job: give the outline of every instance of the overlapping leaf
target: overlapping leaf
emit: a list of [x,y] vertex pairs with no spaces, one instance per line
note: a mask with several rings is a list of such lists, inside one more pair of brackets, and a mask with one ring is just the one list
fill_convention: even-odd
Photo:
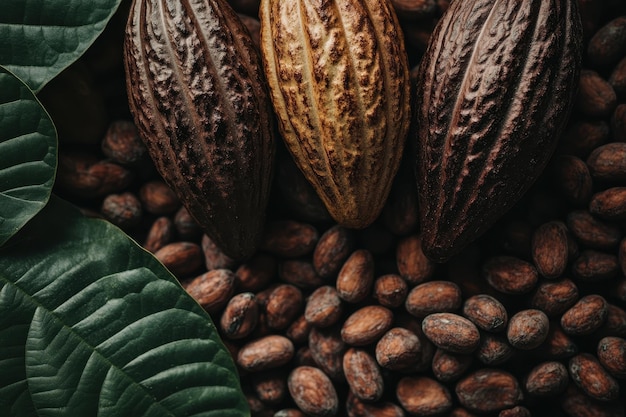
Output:
[[0,65],[4,65],[26,82],[32,90],[37,91],[82,55],[104,29],[108,21],[122,0],[2,0],[0,16]]
[[247,416],[247,404],[240,390],[232,359],[220,341],[208,316],[157,260],[138,246],[118,229],[103,221],[84,218],[66,203],[53,198],[43,211],[0,250],[0,359],[0,408],[9,408],[18,401],[30,403],[41,416]]
[[46,203],[49,199],[54,179],[56,166],[56,133],[52,121],[37,99],[25,84],[4,68],[0,67],[0,246],[29,221]]

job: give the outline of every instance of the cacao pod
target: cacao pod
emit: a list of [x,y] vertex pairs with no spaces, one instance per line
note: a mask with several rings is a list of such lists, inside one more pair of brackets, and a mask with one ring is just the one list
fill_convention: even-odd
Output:
[[240,259],[249,256],[254,250],[262,232],[272,176],[275,147],[273,135],[273,116],[260,56],[243,24],[225,0],[134,0],[127,25],[125,44],[125,66],[130,107],[139,131],[158,170],[208,236],[230,257]]
[[407,57],[399,24],[392,8],[387,0],[342,0],[300,1],[262,0],[260,8],[262,58],[272,100],[283,138],[297,165],[323,201],[332,217],[341,225],[352,228],[362,228],[370,224],[380,213],[390,190],[391,183],[399,167],[410,121],[410,98]]
[[582,39],[580,18],[575,0],[467,0],[453,2],[436,27],[419,68],[416,93],[417,157],[416,173],[418,182],[423,245],[424,253],[434,261],[444,261],[461,250],[485,232],[508,210],[513,206],[535,181],[551,157],[572,105],[580,70]]

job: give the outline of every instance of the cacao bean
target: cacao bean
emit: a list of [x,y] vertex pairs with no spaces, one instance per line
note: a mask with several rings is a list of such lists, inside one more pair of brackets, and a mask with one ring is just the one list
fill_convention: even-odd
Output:
[[602,326],[598,331],[602,334],[608,336],[626,337],[626,311],[619,307],[615,305],[609,303],[607,307],[607,316],[606,320]]
[[486,262],[483,268],[483,274],[488,283],[495,289],[500,292],[507,294],[522,294],[530,292],[535,286],[538,280],[538,273],[535,267],[531,264],[523,260],[514,257],[506,256],[502,256],[492,258]]
[[612,20],[598,30],[590,40],[587,47],[587,58],[592,65],[597,68],[601,68],[610,66],[618,62],[622,57],[626,55],[626,16],[622,16]]
[[345,381],[345,377],[343,371],[343,356],[347,348],[341,337],[340,329],[336,327],[330,328],[320,329],[313,327],[309,334],[308,344],[311,350],[311,355],[316,365],[323,370],[325,374],[335,381]]
[[568,228],[577,240],[582,244],[591,248],[600,249],[609,249],[617,246],[622,236],[620,229],[609,223],[599,220],[586,210],[576,210],[570,212],[567,216],[567,224]]
[[514,356],[515,350],[504,336],[489,334],[483,334],[481,337],[480,343],[474,354],[479,361],[484,364],[490,366],[495,366],[503,364],[510,360]]
[[265,309],[269,329],[278,330],[286,329],[302,311],[304,307],[304,301],[302,293],[299,289],[292,285],[286,284],[282,284],[274,288],[269,295]]
[[593,355],[586,353],[581,353],[570,359],[569,364],[569,372],[572,379],[576,385],[592,398],[603,401],[608,401],[616,399],[619,394],[619,384],[602,366],[599,362]]
[[585,250],[580,255],[572,264],[572,272],[577,279],[583,282],[594,282],[612,279],[617,275],[620,269],[619,261],[617,256],[593,250]]
[[445,383],[458,380],[469,368],[472,364],[473,358],[469,355],[462,355],[451,353],[441,349],[437,349],[433,357],[432,366],[433,374],[437,380]]
[[586,161],[590,172],[593,178],[600,181],[605,181],[611,183],[626,181],[626,143],[618,142],[612,142],[595,148],[588,157]]
[[589,212],[605,220],[614,221],[624,220],[626,217],[626,187],[614,187],[597,193],[593,195],[589,205]]
[[361,346],[376,342],[386,331],[390,329],[393,321],[393,315],[392,311],[382,306],[373,305],[361,308],[350,315],[345,321],[341,329],[341,338],[348,344],[354,346]]
[[462,405],[472,411],[480,413],[486,413],[499,411],[516,405],[524,398],[517,379],[512,374],[498,369],[490,369],[486,368],[475,371],[458,382],[455,387],[455,391],[459,400]]
[[204,256],[205,265],[208,271],[215,269],[223,269],[221,268],[232,269],[235,265],[235,261],[226,255],[212,240],[207,234],[203,234],[201,240],[201,245]]
[[198,244],[191,242],[175,242],[165,245],[153,254],[165,266],[177,277],[183,278],[197,271],[202,266],[202,250]]
[[535,266],[540,275],[546,278],[553,279],[560,277],[567,267],[569,250],[568,243],[567,229],[564,223],[554,221],[545,223],[535,230],[532,239],[532,258]]
[[409,369],[419,361],[422,345],[417,335],[409,330],[401,327],[397,327],[389,330],[380,338],[376,345],[375,353],[377,362],[384,368],[392,370],[398,370]]
[[241,339],[247,336],[254,330],[258,323],[259,319],[259,308],[256,297],[253,293],[246,292],[238,294],[230,299],[223,312],[220,321],[220,329],[225,337],[231,339]]
[[278,335],[271,335],[249,342],[240,348],[237,358],[237,364],[247,371],[252,372],[257,372],[277,368],[289,362],[292,358],[294,354],[294,347],[291,341],[285,337]]
[[285,335],[295,344],[302,344],[307,342],[309,334],[313,326],[305,319],[304,313],[292,322],[286,330]]
[[472,322],[461,316],[450,313],[435,313],[423,318],[422,327],[425,335],[438,347],[454,353],[465,354],[473,352],[478,346],[480,342],[480,335],[478,330]]
[[626,341],[624,338],[616,337],[605,337],[599,341],[597,349],[597,354],[600,364],[614,377],[622,379],[626,379]]
[[528,374],[525,379],[524,386],[526,390],[530,395],[543,398],[548,397],[552,397],[560,394],[565,391],[569,382],[568,370],[562,363],[554,361],[544,362],[535,366]]
[[244,263],[239,266],[235,271],[237,288],[243,291],[248,291],[252,292],[260,290],[267,287],[276,272],[276,260],[272,257],[261,253],[257,253]]
[[398,307],[404,303],[408,292],[408,284],[399,275],[393,274],[386,274],[376,279],[374,283],[373,296],[378,302],[382,306],[390,308],[394,308]]
[[336,323],[342,315],[343,311],[342,303],[336,288],[329,286],[322,286],[315,290],[309,297],[306,303],[304,315],[307,322],[314,326],[319,328],[328,327]]
[[360,349],[350,348],[345,353],[343,357],[343,369],[346,380],[352,393],[362,401],[373,402],[377,401],[382,397],[384,388],[383,376],[375,359],[364,350]]
[[557,281],[540,283],[531,298],[530,303],[531,307],[543,311],[549,317],[556,317],[561,315],[571,307],[578,300],[579,292],[575,283],[568,279],[564,279]]
[[580,76],[576,106],[580,112],[590,117],[604,117],[610,115],[617,104],[617,97],[615,92],[610,84],[596,72],[592,70],[582,69]]
[[215,315],[226,306],[233,295],[235,290],[235,277],[231,270],[225,269],[215,269],[202,274],[186,282],[184,287],[189,294],[210,314]]
[[147,158],[147,150],[140,138],[136,126],[131,121],[125,120],[116,120],[110,123],[104,136],[101,143],[101,147],[104,154],[114,162],[124,165],[135,165]]
[[200,236],[202,236],[202,230],[198,224],[188,211],[183,205],[176,212],[174,216],[174,224],[178,235],[181,239],[186,240],[196,240]]
[[357,303],[364,300],[370,294],[374,280],[374,263],[372,255],[369,251],[362,249],[352,253],[345,262],[338,274],[335,286],[339,297],[349,303]]
[[401,378],[396,387],[396,396],[402,407],[412,415],[417,416],[428,416],[444,414],[450,410],[453,406],[451,395],[447,388],[435,380],[424,376],[406,377]]
[[288,388],[292,398],[298,407],[304,412],[312,417],[323,417],[336,415],[339,405],[337,393],[331,381],[322,371],[317,368],[305,366],[301,366],[294,369],[290,374],[288,378]]
[[326,284],[327,280],[319,275],[316,271],[314,266],[310,261],[301,259],[297,259],[293,260],[286,260],[279,263],[278,270],[279,278],[283,281],[294,285],[303,289],[315,289]]
[[337,274],[345,261],[352,252],[354,243],[353,233],[350,230],[336,224],[323,233],[318,242],[314,250],[313,259],[313,265],[317,273],[323,278],[329,278]]
[[102,204],[101,211],[102,215],[111,222],[122,229],[127,230],[131,229],[139,224],[141,220],[143,212],[141,203],[135,194],[128,192],[120,194],[111,194],[105,197]]
[[510,344],[515,348],[524,350],[535,349],[544,342],[547,337],[549,330],[549,321],[547,316],[542,311],[534,309],[520,311],[513,315],[509,321],[507,329],[507,338]]
[[135,176],[132,171],[122,166],[111,161],[104,160],[98,161],[94,156],[81,152],[60,152],[58,159],[58,166],[55,186],[64,192],[72,196],[83,198],[89,198],[100,197],[115,193],[119,193],[129,187],[133,181]]
[[435,264],[429,259],[425,255],[422,250],[422,240],[420,235],[412,235],[403,239],[398,243],[396,251],[396,257],[398,270],[401,276],[411,285],[416,285],[425,282],[431,278],[435,271]]
[[295,258],[303,256],[313,251],[319,238],[317,230],[311,225],[293,221],[286,220],[271,222],[267,225],[263,233],[261,241],[259,245],[259,249],[264,250],[278,256],[288,258]]
[[508,321],[508,314],[504,306],[495,298],[489,295],[481,294],[467,298],[463,305],[463,315],[471,321],[480,329],[490,332],[499,332],[506,328]]
[[577,345],[559,325],[559,323],[551,323],[548,335],[543,345],[538,350],[537,348],[539,354],[546,359],[551,360],[557,360],[571,357],[579,352],[579,349]]
[[453,282],[436,280],[420,284],[414,287],[409,293],[405,302],[405,308],[409,313],[418,318],[423,318],[433,313],[454,312],[460,308],[462,303],[462,298],[460,288]]
[[179,208],[180,202],[175,193],[161,180],[153,180],[143,184],[139,191],[139,198],[144,209],[149,213],[157,215],[165,215],[173,213]]
[[589,168],[583,160],[575,156],[569,155],[559,155],[553,162],[554,181],[560,192],[569,202],[575,206],[583,206],[587,205],[592,196],[593,184]]
[[567,334],[577,336],[590,334],[599,329],[606,320],[608,313],[608,305],[605,299],[598,295],[588,295],[583,297],[573,306],[564,313],[560,321],[562,328]]
[[164,246],[172,241],[174,233],[174,225],[171,219],[167,217],[160,217],[155,220],[150,228],[143,244],[143,247],[148,251],[154,253],[156,252]]

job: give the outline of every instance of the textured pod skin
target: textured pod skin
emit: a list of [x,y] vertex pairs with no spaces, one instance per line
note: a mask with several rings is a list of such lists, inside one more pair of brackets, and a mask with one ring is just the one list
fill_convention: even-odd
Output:
[[580,69],[582,40],[580,18],[575,0],[466,0],[453,2],[438,24],[430,40],[428,49],[420,65],[418,77],[416,123],[418,127],[416,172],[420,196],[420,214],[423,231],[423,250],[434,261],[444,261],[461,250],[482,234],[516,202],[538,177],[551,156],[571,108]]
[[262,57],[272,100],[283,138],[297,165],[322,199],[333,218],[344,227],[362,228],[374,221],[381,211],[400,163],[410,121],[408,65],[401,31],[393,10],[387,0],[262,0],[260,9]]
[[225,0],[134,0],[127,26],[125,48],[125,65],[130,106],[140,133],[158,170],[203,229],[228,256],[239,259],[247,257],[253,252],[260,237],[268,200],[274,160],[273,115],[260,58],[247,31]]

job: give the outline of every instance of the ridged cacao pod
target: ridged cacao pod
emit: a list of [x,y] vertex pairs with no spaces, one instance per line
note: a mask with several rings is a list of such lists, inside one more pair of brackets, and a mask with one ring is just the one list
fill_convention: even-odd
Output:
[[461,250],[480,236],[517,202],[539,176],[552,154],[572,106],[580,68],[582,41],[580,18],[575,0],[465,0],[453,2],[436,27],[419,69],[416,94],[417,156],[416,172],[419,189],[423,248],[426,255],[436,261],[444,261]]
[[261,29],[261,50],[272,101],[277,115],[282,136],[297,165],[323,201],[332,217],[341,225],[352,228],[362,228],[374,221],[381,211],[400,163],[410,121],[410,98],[407,57],[399,24],[392,8],[387,0],[339,0],[303,1],[262,0],[260,9]]
[[126,32],[125,49],[125,65],[130,106],[139,131],[158,170],[205,232],[230,257],[239,259],[249,256],[254,250],[262,232],[272,176],[275,147],[273,136],[273,115],[259,53],[255,49],[249,34],[237,16],[225,0],[135,0],[132,5]]

